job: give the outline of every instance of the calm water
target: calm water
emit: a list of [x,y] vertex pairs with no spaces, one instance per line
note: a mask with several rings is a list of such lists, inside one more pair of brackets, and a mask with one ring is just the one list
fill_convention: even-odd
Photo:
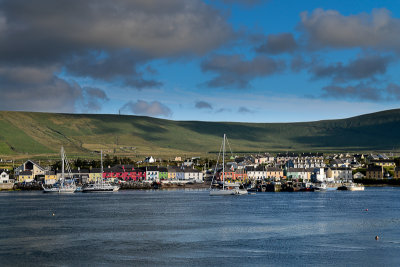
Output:
[[[400,266],[400,188],[366,188],[365,192],[285,193],[260,193],[256,195],[240,196],[210,197],[207,191],[125,191],[109,194],[48,195],[37,192],[14,192],[0,193],[0,265],[71,266],[83,265],[98,266],[120,265],[141,266],[208,266],[325,265]],[[374,240],[375,235],[380,235],[379,241]]]

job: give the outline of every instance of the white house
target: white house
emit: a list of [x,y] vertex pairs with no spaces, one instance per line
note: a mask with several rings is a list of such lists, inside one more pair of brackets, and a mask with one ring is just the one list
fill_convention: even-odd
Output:
[[148,163],[152,163],[156,162],[156,158],[155,160],[151,155],[150,157],[146,157],[144,161],[144,162]]
[[187,182],[191,181],[198,182],[203,182],[203,173],[197,169],[191,168],[176,169],[176,179],[183,182]]
[[312,177],[314,182],[323,182],[327,181],[327,177],[325,172],[324,169],[325,168],[316,168],[314,171],[313,177]]
[[157,166],[147,166],[146,169],[146,181],[159,182],[159,171]]
[[253,180],[259,180],[267,178],[267,172],[265,169],[265,167],[261,166],[255,167],[251,166],[247,166],[246,168],[247,174],[248,179]]
[[14,183],[14,180],[9,178],[9,173],[8,175],[7,170],[1,170],[0,173],[0,184],[3,184]]
[[340,181],[340,180],[344,181],[348,181],[352,180],[352,172],[350,168],[341,167],[333,168],[334,167],[327,169],[327,177],[333,181]]

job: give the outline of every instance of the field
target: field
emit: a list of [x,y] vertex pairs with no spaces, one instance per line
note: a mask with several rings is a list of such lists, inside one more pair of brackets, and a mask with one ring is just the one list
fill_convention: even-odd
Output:
[[202,156],[219,150],[223,134],[227,133],[233,152],[247,152],[312,151],[316,152],[339,151],[347,152],[358,151],[397,151],[400,146],[400,108],[346,119],[296,123],[243,123],[221,122],[175,121],[139,116],[83,114],[64,114],[0,111],[0,157],[5,158],[26,158],[30,157],[49,158],[56,157],[62,144],[69,155],[97,158],[101,149],[109,153],[122,156],[140,157],[150,155],[163,157],[184,156]]

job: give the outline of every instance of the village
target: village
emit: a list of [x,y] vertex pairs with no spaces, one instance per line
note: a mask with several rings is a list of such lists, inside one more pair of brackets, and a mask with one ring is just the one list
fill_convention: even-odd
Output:
[[[201,164],[198,157],[183,159],[176,156],[173,166],[158,161],[151,156],[135,164],[117,164],[113,166],[104,166],[104,168],[94,168],[86,169],[80,168],[72,169],[66,175],[67,179],[73,179],[76,183],[81,185],[93,183],[100,180],[116,184],[155,184],[163,186],[174,185],[180,185],[203,184],[208,187],[213,179],[217,181],[222,179],[222,169],[225,182],[230,183],[251,184],[263,182],[284,182],[291,181],[302,182],[333,183],[338,184],[351,182],[358,179],[369,179],[373,180],[386,179],[400,179],[400,172],[399,159],[381,154],[341,154],[325,155],[321,153],[292,153],[288,152],[272,155],[268,153],[261,154],[227,158],[223,169],[221,164],[211,166],[206,163]],[[60,179],[61,173],[59,169],[52,169],[52,166],[43,166],[33,160],[28,160],[21,165],[13,169],[0,169],[0,189],[10,189],[17,185],[28,185],[37,184],[52,185]]]

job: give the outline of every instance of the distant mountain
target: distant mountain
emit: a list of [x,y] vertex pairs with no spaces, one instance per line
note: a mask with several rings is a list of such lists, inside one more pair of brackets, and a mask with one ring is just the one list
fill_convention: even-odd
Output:
[[233,151],[239,152],[310,151],[367,151],[400,149],[400,109],[395,109],[345,119],[295,123],[247,123],[225,122],[175,121],[139,116],[112,115],[63,114],[45,113],[0,111],[0,156],[37,155],[53,155],[59,151],[61,144],[65,147],[67,152],[82,155],[88,155],[92,152],[100,149],[104,149],[121,154],[183,155],[188,154],[214,152],[219,150],[223,134],[227,134]]

